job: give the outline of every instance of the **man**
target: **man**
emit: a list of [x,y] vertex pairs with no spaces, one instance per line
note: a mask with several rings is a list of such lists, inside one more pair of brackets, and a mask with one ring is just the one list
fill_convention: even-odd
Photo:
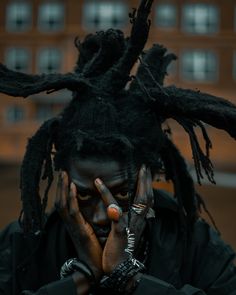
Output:
[[[126,40],[121,31],[112,29],[87,36],[83,43],[75,42],[80,53],[75,73],[35,76],[14,72],[0,65],[0,91],[15,96],[27,96],[44,90],[53,91],[68,87],[73,93],[73,99],[60,116],[46,121],[29,141],[21,169],[21,185],[23,209],[18,223],[13,223],[3,230],[0,237],[0,290],[2,294],[153,294],[223,294],[236,295],[236,270],[233,264],[234,251],[221,240],[216,232],[200,218],[198,210],[203,202],[196,192],[184,160],[161,126],[166,119],[171,117],[178,121],[190,136],[196,170],[199,182],[204,170],[210,181],[214,181],[212,167],[208,154],[211,144],[202,121],[225,130],[232,136],[236,137],[236,107],[229,102],[213,96],[189,90],[162,86],[167,66],[176,56],[165,54],[166,50],[157,44],[143,55],[136,77],[130,78],[130,71],[143,49],[147,38],[150,24],[147,20],[153,1],[142,0],[138,10],[131,15],[133,25],[130,38]],[[174,183],[174,198],[162,191],[152,191],[152,181],[156,174],[161,174]],[[60,172],[54,210],[48,217],[45,213],[49,189],[52,182],[54,169]],[[201,150],[194,129],[195,125],[200,127],[206,142],[206,154]],[[48,181],[43,198],[39,195],[40,176]]]

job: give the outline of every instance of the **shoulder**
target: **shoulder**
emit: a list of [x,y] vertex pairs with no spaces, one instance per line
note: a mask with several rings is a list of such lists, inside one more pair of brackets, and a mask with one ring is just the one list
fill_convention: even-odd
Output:
[[221,237],[218,232],[202,219],[198,219],[194,225],[191,242],[190,255],[192,263],[192,269],[194,281],[195,284],[205,290],[212,285],[216,284],[218,278],[222,277],[224,281],[228,276],[229,280],[232,277],[236,285],[235,268],[234,263],[235,253],[231,246],[226,243]]
[[13,235],[16,233],[22,233],[22,230],[20,226],[18,221],[14,221],[9,224],[3,229],[0,232],[0,249],[3,249],[9,246],[10,243]]
[[165,209],[174,212],[178,212],[178,204],[176,200],[169,192],[162,190],[154,190],[154,209],[157,210]]
[[197,248],[201,248],[205,251],[209,250],[217,255],[234,256],[235,254],[232,248],[224,241],[219,233],[203,219],[199,218],[195,223],[193,229],[192,242],[195,246]]

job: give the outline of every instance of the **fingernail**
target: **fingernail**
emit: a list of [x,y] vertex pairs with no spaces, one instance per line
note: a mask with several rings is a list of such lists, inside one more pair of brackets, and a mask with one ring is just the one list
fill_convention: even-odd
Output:
[[72,182],[71,181],[70,188],[70,196],[75,197],[76,195],[76,187],[74,183]]
[[96,178],[95,181],[96,184],[101,185],[104,183],[100,180],[102,179]]
[[72,182],[71,181],[70,188],[72,190],[76,189],[75,188],[75,184]]

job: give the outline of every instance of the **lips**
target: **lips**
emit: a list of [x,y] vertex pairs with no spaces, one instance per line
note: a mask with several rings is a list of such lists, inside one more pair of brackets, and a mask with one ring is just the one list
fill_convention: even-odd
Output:
[[106,226],[106,227],[95,226],[95,225],[93,226],[94,232],[95,232],[97,237],[99,238],[100,237],[107,237],[109,234],[111,229],[109,229],[111,228]]
[[102,247],[103,246],[104,246],[107,240],[109,233],[110,232],[102,232],[98,234],[96,234],[99,241]]
[[99,242],[102,247],[106,244],[107,238],[108,237],[101,237],[97,239],[99,240]]
[[107,239],[110,232],[110,228],[106,227],[102,228],[103,227],[97,227],[97,225],[94,229],[96,235],[99,241],[102,246],[105,244]]

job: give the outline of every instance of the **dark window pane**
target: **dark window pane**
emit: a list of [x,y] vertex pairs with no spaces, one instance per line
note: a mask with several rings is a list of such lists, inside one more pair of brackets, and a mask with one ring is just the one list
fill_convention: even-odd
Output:
[[199,3],[201,4],[188,4],[184,5],[183,10],[182,26],[184,31],[191,33],[200,34],[209,34],[218,32],[219,24],[219,14],[218,7],[215,5],[209,4],[205,4]]
[[10,69],[22,72],[29,72],[30,68],[31,60],[31,55],[29,50],[25,48],[17,47],[14,47],[6,49],[5,56],[5,62],[6,64]]
[[32,21],[31,17],[32,12],[31,10],[31,6],[29,2],[11,2],[6,8],[6,29],[9,31],[20,32],[29,30],[31,27],[31,21]]
[[89,1],[84,4],[83,11],[83,24],[85,28],[92,29],[104,29],[121,27],[126,24],[128,12],[126,4],[123,2],[113,1],[115,2],[102,2],[98,1],[94,2]]
[[19,106],[9,106],[6,110],[6,120],[11,123],[16,123],[21,121],[24,120],[25,116],[25,112],[23,107]]
[[60,49],[56,48],[44,48],[40,50],[38,54],[37,64],[38,70],[41,73],[47,73],[58,72],[61,70],[62,62],[62,53]]
[[39,7],[38,24],[39,30],[47,32],[53,31],[54,32],[63,30],[64,26],[65,11],[64,6],[63,4],[59,3],[44,3]]
[[175,5],[169,4],[160,4],[156,6],[155,22],[157,27],[164,28],[172,28],[176,27],[177,23],[177,10]]
[[181,74],[184,80],[195,81],[207,82],[216,81],[218,77],[218,64],[217,57],[215,53],[207,50],[195,50],[191,51],[187,51],[182,54],[181,63]]

